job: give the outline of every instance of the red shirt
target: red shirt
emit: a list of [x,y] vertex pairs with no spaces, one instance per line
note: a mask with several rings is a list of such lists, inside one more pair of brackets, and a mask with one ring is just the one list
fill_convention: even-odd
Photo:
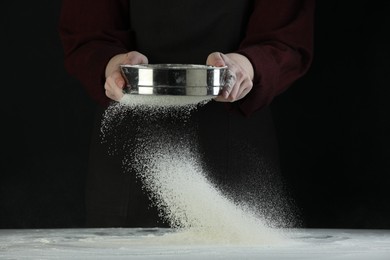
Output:
[[[250,93],[243,99],[236,102],[236,106],[243,114],[247,116],[269,104],[275,96],[286,90],[291,84],[308,70],[312,60],[314,0],[255,0],[243,36],[239,45],[232,51],[245,55],[251,62],[254,68],[254,86]],[[124,53],[137,49],[133,42],[130,24],[130,13],[129,0],[63,0],[59,29],[65,53],[65,66],[68,72],[81,81],[92,98],[105,107],[110,100],[105,96],[104,85],[105,68],[110,58],[117,54]]]

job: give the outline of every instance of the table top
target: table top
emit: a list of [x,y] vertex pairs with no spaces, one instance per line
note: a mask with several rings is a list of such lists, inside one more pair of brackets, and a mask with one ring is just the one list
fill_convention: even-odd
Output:
[[390,260],[390,230],[358,230],[336,229],[291,229],[283,231],[284,240],[277,243],[266,243],[255,245],[214,243],[191,240],[176,239],[178,231],[170,229],[154,228],[105,228],[101,229],[0,229],[0,259],[202,259],[313,259],[317,260],[324,259],[351,259]]

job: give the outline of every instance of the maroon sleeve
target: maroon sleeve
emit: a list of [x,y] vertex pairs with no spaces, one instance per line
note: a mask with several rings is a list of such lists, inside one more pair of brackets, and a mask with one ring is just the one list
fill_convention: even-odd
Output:
[[105,79],[104,76],[105,68],[110,58],[117,54],[128,52],[131,48],[132,41],[129,26],[129,13],[128,0],[63,0],[59,24],[59,31],[64,50],[65,60],[65,67],[69,74],[80,80],[90,96],[101,105],[105,106],[109,104],[109,99],[105,96],[105,92],[103,87]]
[[314,15],[314,0],[255,0],[254,6],[254,10],[250,18],[245,37],[241,43],[238,53],[245,55],[251,62],[254,68],[254,85],[251,91],[243,100],[238,102],[239,108],[244,115],[248,116],[255,111],[271,103],[273,98],[287,89],[293,82],[304,74],[308,69],[312,60],[313,31]]

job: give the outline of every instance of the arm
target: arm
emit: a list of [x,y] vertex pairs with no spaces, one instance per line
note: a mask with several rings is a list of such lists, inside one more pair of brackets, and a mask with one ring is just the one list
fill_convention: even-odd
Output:
[[103,86],[105,82],[105,73],[106,67],[111,58],[121,53],[126,53],[133,48],[132,37],[131,32],[129,27],[128,0],[101,0],[97,1],[89,0],[63,0],[60,19],[59,30],[64,50],[65,60],[65,67],[69,74],[80,80],[90,96],[101,105],[106,106],[109,101],[105,93]]
[[[308,69],[311,63],[312,55],[314,0],[255,0],[253,12],[248,23],[246,35],[241,43],[239,48],[236,52],[238,56],[228,56],[230,62],[240,69],[244,78],[253,80],[253,86],[246,80],[240,82],[246,83],[236,87],[245,89],[234,92],[242,94],[232,97],[224,96],[218,101],[234,101],[238,100],[232,107],[238,108],[246,117],[252,113],[271,103],[273,98],[287,89],[293,82],[304,74]],[[248,62],[253,66],[248,67]]]

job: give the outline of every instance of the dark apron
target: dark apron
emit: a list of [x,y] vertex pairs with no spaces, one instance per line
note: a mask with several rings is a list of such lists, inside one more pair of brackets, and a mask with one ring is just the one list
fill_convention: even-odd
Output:
[[[215,50],[226,53],[235,51],[243,37],[252,6],[252,1],[220,0],[193,0],[189,1],[177,0],[164,1],[148,0],[131,1],[130,17],[135,39],[136,50],[147,56],[150,63],[187,63],[204,64],[208,55]],[[268,108],[256,112],[249,118],[244,118],[240,114],[228,112],[224,103],[212,101],[191,114],[189,125],[194,127],[200,155],[212,179],[226,192],[239,192],[244,188],[246,193],[251,195],[249,199],[253,199],[253,194],[262,192],[262,183],[269,183],[278,178],[278,158],[277,145],[271,116]],[[100,138],[101,110],[95,122],[95,131],[92,138],[87,194],[87,218],[88,226],[116,226],[133,227],[166,226],[159,219],[156,208],[150,206],[147,194],[142,191],[140,182],[131,171],[125,173],[122,164],[123,154],[108,155],[109,143],[102,144]]]

